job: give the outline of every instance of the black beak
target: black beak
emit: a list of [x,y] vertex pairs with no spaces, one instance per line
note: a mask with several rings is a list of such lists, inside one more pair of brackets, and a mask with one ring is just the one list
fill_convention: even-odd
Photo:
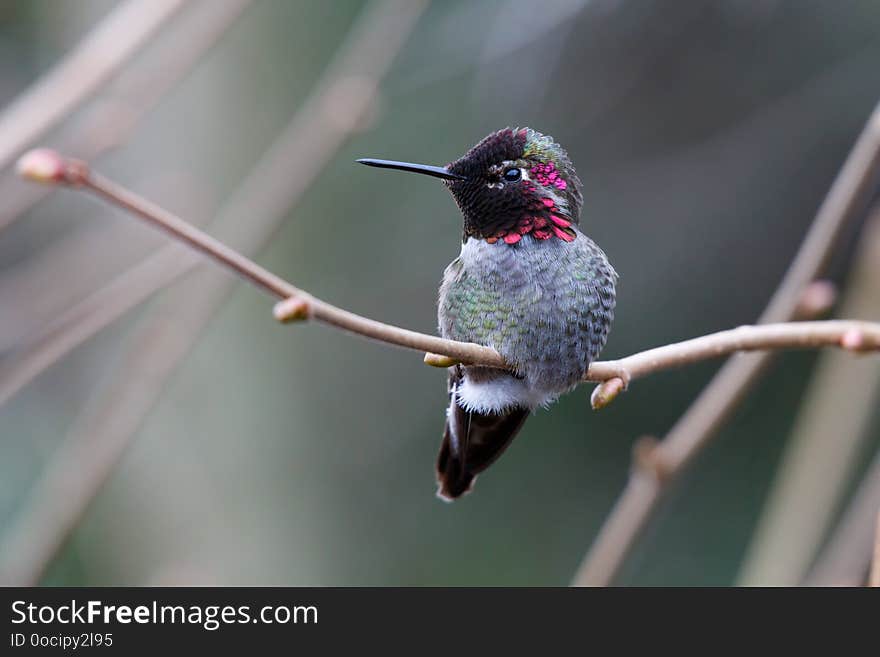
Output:
[[395,161],[366,158],[356,160],[359,163],[374,167],[399,170],[418,173],[439,178],[446,180],[457,181],[467,180],[467,178],[449,171],[446,167],[442,167]]

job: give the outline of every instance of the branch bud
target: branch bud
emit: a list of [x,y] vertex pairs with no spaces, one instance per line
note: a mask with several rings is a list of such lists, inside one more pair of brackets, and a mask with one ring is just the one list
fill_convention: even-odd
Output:
[[40,148],[29,151],[18,160],[16,170],[19,175],[29,181],[47,184],[63,183],[65,179],[65,161],[60,154],[53,150]]
[[424,363],[430,366],[440,368],[447,368],[459,364],[459,361],[447,356],[426,352],[424,356]]
[[64,184],[76,186],[81,185],[86,182],[89,176],[89,166],[84,162],[79,160],[67,159],[54,150],[43,148],[39,148],[26,152],[18,161],[16,167],[17,174],[29,181],[47,184]]
[[833,307],[837,299],[837,287],[829,280],[817,280],[812,282],[804,288],[795,311],[795,319],[812,319],[826,315]]
[[845,332],[840,339],[840,345],[843,349],[854,352],[863,352],[872,350],[872,345],[868,343],[864,332],[858,329],[852,329]]
[[591,395],[591,405],[594,410],[599,410],[611,404],[622,391],[626,389],[626,384],[622,378],[614,377],[603,382],[596,387]]
[[296,296],[281,301],[275,304],[273,308],[273,314],[276,320],[282,323],[289,323],[295,321],[300,321],[309,319],[310,309],[308,301],[300,297]]

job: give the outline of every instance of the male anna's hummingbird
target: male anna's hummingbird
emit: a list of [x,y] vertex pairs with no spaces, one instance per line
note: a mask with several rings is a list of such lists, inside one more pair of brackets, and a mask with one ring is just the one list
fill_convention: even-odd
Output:
[[492,464],[511,442],[530,413],[575,387],[605,344],[614,313],[616,273],[601,249],[577,228],[582,202],[582,185],[565,150],[551,138],[528,128],[506,129],[490,134],[454,163],[441,167],[372,159],[359,160],[362,164],[426,174],[443,179],[464,216],[462,253],[446,268],[439,295],[438,316],[440,333],[444,338],[478,343],[497,349],[513,371],[477,366],[455,366],[449,369],[449,402],[445,430],[437,464],[438,496],[450,501],[469,491],[477,474]]

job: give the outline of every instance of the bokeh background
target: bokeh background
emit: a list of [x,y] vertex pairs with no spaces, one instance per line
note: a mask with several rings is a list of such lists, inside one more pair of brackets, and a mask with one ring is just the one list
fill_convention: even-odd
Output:
[[[611,357],[753,321],[771,296],[849,149],[880,96],[880,6],[874,1],[691,0],[680,2],[618,0],[363,2],[189,0],[170,16],[118,70],[38,141],[94,158],[97,169],[185,217],[206,226],[225,206],[229,242],[247,244],[258,262],[305,289],[350,310],[420,331],[434,332],[436,291],[443,268],[459,252],[460,220],[452,200],[437,181],[359,167],[352,162],[363,155],[445,164],[495,128],[529,125],[566,145],[586,186],[582,228],[605,249],[620,274],[617,318],[604,355]],[[627,480],[632,443],[643,434],[662,436],[720,365],[714,362],[644,378],[607,410],[591,412],[585,386],[531,419],[506,456],[481,477],[473,494],[451,506],[436,500],[433,470],[445,409],[445,372],[424,367],[418,354],[368,342],[318,325],[279,326],[266,295],[209,264],[140,303],[49,367],[0,406],[0,536],[20,529],[42,478],[73,440],[100,459],[103,439],[126,448],[41,580],[44,584],[566,585]],[[817,359],[814,353],[783,354],[718,438],[676,485],[618,579],[626,585],[725,585],[737,582]],[[65,313],[167,244],[166,237],[83,194],[56,190],[18,214],[14,208],[35,191],[6,169],[0,205],[7,216],[0,231],[0,376]],[[108,0],[19,0],[0,3],[0,102],[8,106],[122,4]],[[841,509],[880,442],[880,411],[866,423],[835,507]],[[862,233],[853,225],[836,253],[829,277],[844,287]],[[283,165],[247,178],[292,122],[299,131]],[[293,202],[235,206],[243,181]],[[342,71],[325,104],[306,99]],[[231,13],[214,38],[203,34],[207,19]],[[345,49],[364,37],[375,42],[347,60]],[[385,57],[388,71],[370,70]]]

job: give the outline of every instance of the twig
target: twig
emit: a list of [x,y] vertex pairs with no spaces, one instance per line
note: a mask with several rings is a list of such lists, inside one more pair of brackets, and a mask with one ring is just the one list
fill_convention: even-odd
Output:
[[[674,478],[710,441],[769,363],[771,356],[767,353],[740,357],[725,364],[657,447],[670,469],[668,478],[662,482],[635,467],[629,482],[580,566],[573,580],[574,585],[608,585],[612,582],[661,499],[667,481]],[[797,316],[803,291],[823,270],[843,229],[865,205],[880,167],[880,105],[873,112],[819,210],[809,232],[783,280],[759,319],[760,323],[787,321]]]
[[[164,389],[164,383],[191,348],[230,290],[229,279],[208,268],[163,299],[163,311],[150,314],[141,325],[121,367],[114,372],[105,391],[94,396],[36,484],[27,505],[5,537],[0,554],[0,583],[34,584],[63,545],[121,459],[137,430]],[[263,246],[297,200],[307,191],[341,146],[374,115],[381,82],[428,4],[411,0],[382,0],[370,3],[362,12],[309,97],[226,203],[211,226],[243,252],[255,252]],[[31,376],[146,297],[186,273],[203,260],[177,243],[166,247],[76,308],[20,364],[27,369],[15,368],[10,373]]]
[[[801,582],[826,536],[867,441],[871,439],[870,423],[875,411],[880,391],[880,363],[872,359],[853,360],[838,352],[827,352],[822,354],[813,369],[810,382],[799,404],[799,409],[770,493],[743,563],[739,580],[741,585],[794,586]],[[880,321],[880,213],[879,206],[867,222],[860,238],[851,273],[838,312],[844,317],[857,317],[871,321]]]
[[[308,318],[377,341],[449,357],[449,361],[503,368],[508,367],[502,357],[492,348],[476,344],[448,340],[382,323],[341,309],[315,297],[286,281],[184,220],[92,171],[85,163],[66,159],[54,152],[40,149],[27,154],[21,159],[20,170],[23,176],[36,181],[54,183],[85,189],[162,230],[174,238],[201,252],[281,300],[275,311],[276,317],[283,321]],[[604,382],[624,377],[624,383],[651,373],[741,351],[759,351],[789,348],[811,348],[834,345],[851,351],[872,351],[880,348],[880,324],[850,320],[786,323],[739,327],[648,350],[619,359],[594,362],[585,374],[584,381]]]
[[116,9],[91,31],[71,53],[16,100],[0,117],[0,170],[9,165],[21,151],[70,113],[104,83],[140,49],[161,26],[186,4],[187,0],[129,0]]

